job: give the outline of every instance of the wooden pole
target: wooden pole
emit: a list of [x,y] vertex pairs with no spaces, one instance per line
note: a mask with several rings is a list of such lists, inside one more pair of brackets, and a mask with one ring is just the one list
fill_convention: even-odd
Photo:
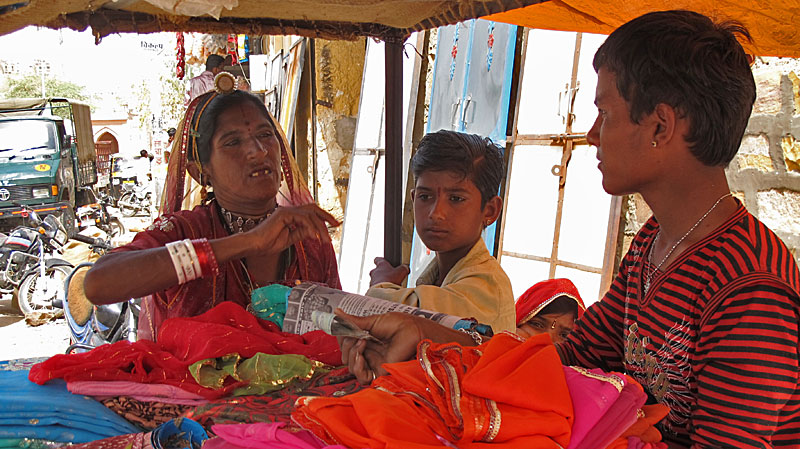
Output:
[[394,39],[387,39],[385,43],[385,124],[386,128],[385,139],[386,156],[385,175],[384,246],[384,258],[393,265],[398,266],[402,260],[402,244],[401,240],[402,218],[402,175],[403,159],[402,132],[403,110],[402,98],[403,94],[403,69],[402,50],[403,40],[401,36]]

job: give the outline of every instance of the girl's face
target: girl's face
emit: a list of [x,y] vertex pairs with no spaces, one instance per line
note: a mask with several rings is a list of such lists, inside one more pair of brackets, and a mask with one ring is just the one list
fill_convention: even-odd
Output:
[[222,206],[235,212],[252,215],[260,215],[273,208],[281,180],[280,147],[279,139],[271,122],[256,105],[248,101],[231,106],[218,116],[215,131],[210,143],[211,147],[210,159],[204,168],[214,190],[215,195]]
[[524,338],[528,338],[537,335],[548,333],[555,344],[564,341],[566,337],[573,329],[576,317],[572,312],[566,313],[542,314],[535,316],[528,321],[518,326],[516,334]]

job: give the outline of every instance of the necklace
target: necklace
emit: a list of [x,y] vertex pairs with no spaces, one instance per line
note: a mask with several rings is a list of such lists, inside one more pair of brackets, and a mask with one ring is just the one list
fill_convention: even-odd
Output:
[[647,257],[650,268],[645,271],[643,266],[643,273],[645,278],[644,289],[644,294],[646,295],[650,287],[653,276],[658,272],[660,268],[676,249],[704,220],[718,205],[725,198],[732,195],[732,193],[727,193],[719,198],[705,213],[670,249],[657,265],[653,266],[652,256],[654,248],[660,236],[660,228],[654,240]]
[[274,212],[277,207],[268,212],[263,216],[255,218],[244,217],[233,213],[229,211],[220,205],[219,207],[227,229],[232,234],[247,232],[265,220]]

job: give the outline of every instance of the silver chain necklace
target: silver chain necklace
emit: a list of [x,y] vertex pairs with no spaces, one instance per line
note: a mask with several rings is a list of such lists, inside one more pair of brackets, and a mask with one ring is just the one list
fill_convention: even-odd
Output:
[[657,265],[653,268],[652,256],[657,242],[661,234],[660,228],[651,246],[647,259],[650,268],[646,270],[642,267],[643,274],[645,279],[644,288],[644,294],[646,295],[650,287],[652,278],[680,244],[688,237],[721,202],[725,198],[732,195],[732,193],[727,193],[718,199],[704,215],[675,243]]

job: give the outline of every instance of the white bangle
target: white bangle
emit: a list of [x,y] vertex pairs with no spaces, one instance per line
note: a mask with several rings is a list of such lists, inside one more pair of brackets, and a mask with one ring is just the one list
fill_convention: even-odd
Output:
[[171,242],[166,244],[167,249],[173,264],[173,267],[177,276],[179,284],[183,284],[186,282],[186,278],[178,252],[177,245],[181,243],[177,242]]
[[184,239],[182,242],[187,250],[190,256],[193,267],[196,274],[195,279],[203,276],[202,268],[200,262],[193,244],[192,245],[191,239]]
[[180,285],[198,278],[202,276],[202,272],[199,268],[199,262],[190,240],[185,240],[167,243],[166,245],[172,261]]

